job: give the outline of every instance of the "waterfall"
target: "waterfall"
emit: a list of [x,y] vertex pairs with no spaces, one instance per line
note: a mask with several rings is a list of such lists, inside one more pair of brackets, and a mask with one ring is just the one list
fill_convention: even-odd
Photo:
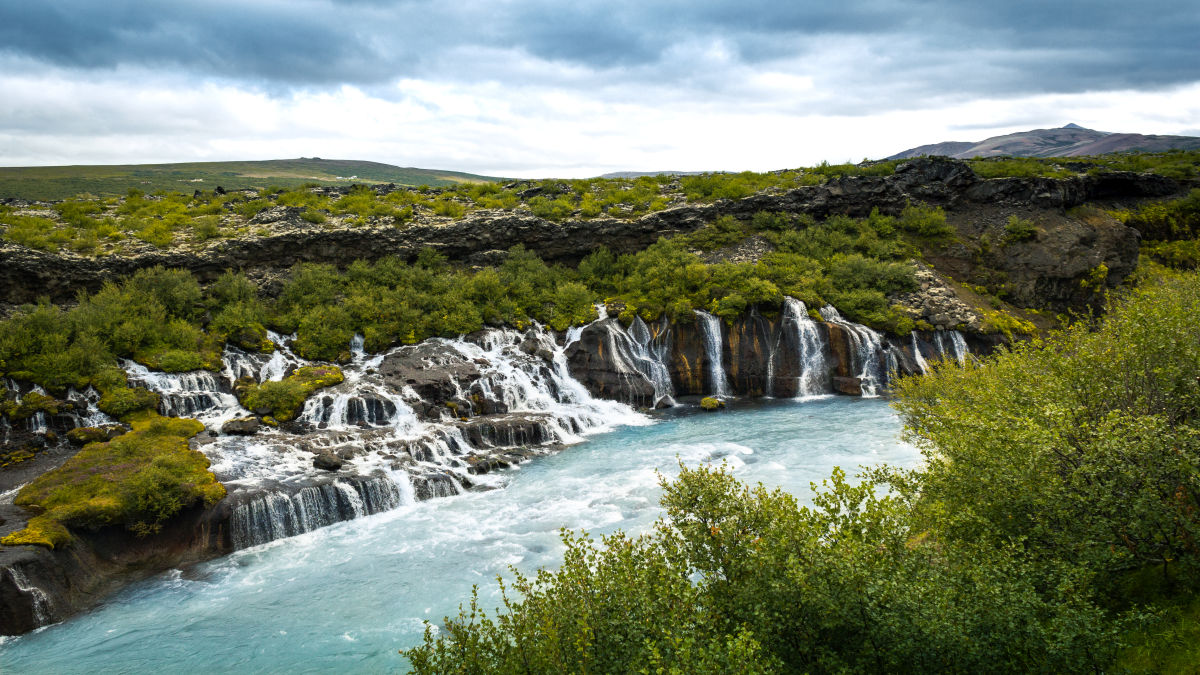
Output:
[[653,335],[641,317],[635,317],[628,331],[634,351],[634,365],[653,383],[655,391],[655,407],[662,401],[674,406],[674,392],[667,361],[669,357],[669,343],[666,339],[655,344]]
[[[573,443],[581,440],[581,435],[607,430],[619,425],[639,425],[648,423],[647,419],[624,404],[613,401],[593,398],[584,386],[570,375],[563,347],[559,346],[548,331],[539,326],[525,334],[506,329],[492,329],[473,341],[435,339],[431,341],[445,347],[448,355],[477,364],[482,376],[471,386],[477,387],[484,397],[502,402],[510,413],[546,413],[559,443]],[[541,351],[550,355],[550,361],[521,351],[520,346],[525,339],[536,339]]]
[[888,368],[894,367],[895,355],[889,348],[886,352],[882,345],[882,336],[868,327],[845,320],[833,306],[825,306],[819,310],[822,317],[829,323],[838,325],[844,329],[849,338],[853,352],[851,370],[856,372],[861,384],[862,397],[874,397],[879,395],[887,383],[888,372],[885,368],[885,360]]
[[419,427],[419,420],[402,395],[388,392],[383,387],[369,384],[357,387],[337,388],[331,393],[325,394],[319,392],[308,400],[298,418],[316,428],[343,429],[355,427],[391,427],[402,433],[411,431]]
[[965,365],[969,352],[965,339],[962,333],[956,329],[950,332],[951,343],[954,350],[954,354],[960,365]]
[[708,365],[709,389],[716,397],[729,397],[731,389],[723,367],[722,356],[722,337],[720,319],[716,316],[700,310],[695,310],[703,334]]
[[32,583],[18,567],[11,565],[6,568],[15,587],[23,593],[29,596],[35,621],[38,626],[43,626],[52,621],[49,599],[43,590]]
[[38,411],[33,414],[26,422],[28,430],[33,433],[40,434],[45,434],[49,429],[47,417],[44,411]]
[[[635,378],[644,378],[653,385],[654,395],[651,407],[657,407],[661,404],[674,405],[674,391],[667,362],[669,355],[669,344],[664,340],[656,344],[650,329],[640,317],[635,317],[628,329],[623,328],[618,321],[604,321],[598,324],[606,330],[612,347],[612,361],[624,377]],[[567,345],[574,341],[569,339]]]
[[915,362],[922,375],[929,372],[929,366],[921,351],[919,341],[915,331],[910,334],[912,345],[912,351]]
[[969,350],[966,344],[965,337],[958,330],[939,330],[934,333],[934,345],[942,359],[954,358],[960,365],[965,365]]
[[373,476],[353,481],[336,481],[305,487],[289,495],[283,492],[271,491],[259,493],[235,507],[230,520],[230,532],[234,547],[240,549],[307,532],[339,522],[393,509],[403,504],[413,502],[411,485],[404,489],[389,476]]
[[791,297],[785,297],[784,302],[783,324],[791,326],[796,333],[800,352],[798,357],[801,368],[797,390],[797,396],[810,396],[827,394],[830,390],[829,374],[830,369],[819,327],[811,318],[804,303]]
[[130,383],[153,391],[161,396],[159,411],[163,416],[194,417],[209,425],[236,416],[240,409],[235,396],[222,385],[214,374],[203,370],[178,373],[168,373],[153,371],[138,363],[126,360],[122,364],[128,375]]
[[[564,351],[551,332],[537,325],[524,332],[500,328],[457,339],[434,338],[415,346],[402,346],[372,357],[357,338],[351,345],[352,360],[342,366],[344,382],[317,392],[305,402],[294,427],[261,430],[253,436],[219,435],[198,447],[231,495],[231,531],[236,547],[251,546],[424,499],[460,494],[468,484],[502,484],[505,476],[484,473],[514,463],[514,449],[577,442],[585,435],[623,425],[649,424],[650,420],[622,403],[595,398],[569,374]],[[307,363],[282,347],[269,356],[227,349],[225,376],[281,377],[288,369]],[[411,385],[384,375],[384,360],[395,359],[421,371],[456,373],[447,378],[450,391],[434,400],[422,400]],[[625,337],[631,362],[666,376],[663,348],[655,345],[644,322]],[[138,371],[139,380],[164,393],[204,389],[182,376]],[[453,398],[481,408],[489,400],[497,411],[483,418],[459,419],[442,404]],[[329,451],[343,458],[344,466],[334,473],[313,467],[314,455]],[[228,400],[229,411],[236,410],[236,401]],[[481,411],[463,410],[464,418]]]

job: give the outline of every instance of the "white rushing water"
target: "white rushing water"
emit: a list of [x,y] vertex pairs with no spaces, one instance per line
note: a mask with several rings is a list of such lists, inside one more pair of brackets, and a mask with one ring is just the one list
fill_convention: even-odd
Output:
[[863,397],[875,397],[880,395],[887,384],[889,372],[895,369],[895,355],[883,349],[881,334],[866,326],[846,321],[834,307],[827,305],[818,311],[826,322],[838,325],[844,329],[851,342],[853,362],[852,368],[861,384]]
[[511,577],[510,564],[527,573],[560,561],[559,528],[585,529],[594,534],[646,531],[658,514],[658,474],[674,475],[680,460],[688,465],[725,462],[741,480],[783,487],[807,502],[809,481],[822,481],[836,464],[846,468],[884,463],[913,466],[918,453],[898,440],[899,421],[883,401],[836,397],[812,401],[734,402],[728,411],[706,415],[685,407],[658,414],[655,425],[622,428],[504,473],[506,489],[468,492],[455,498],[403,503],[395,509],[266,543],[183,571],[173,571],[126,589],[97,609],[57,625],[0,644],[2,670],[22,674],[118,672],[396,672],[407,668],[396,650],[419,643],[426,619],[437,624],[479,585],[481,606],[490,609],[500,604],[494,576]]
[[723,362],[723,342],[720,319],[714,315],[700,310],[695,310],[702,331],[706,352],[706,359],[708,363],[708,383],[710,392],[717,397],[726,398],[731,395],[731,389],[725,373]]
[[[563,349],[548,331],[538,327],[525,332],[493,328],[475,339],[432,339],[414,347],[401,347],[373,356],[365,353],[360,335],[351,344],[351,361],[342,366],[344,382],[311,395],[298,415],[299,433],[264,428],[252,436],[222,435],[204,440],[199,449],[209,457],[212,471],[231,493],[234,546],[251,546],[395,508],[414,500],[458,494],[469,484],[499,484],[499,477],[472,473],[473,461],[512,448],[574,444],[590,435],[620,426],[649,424],[649,419],[621,403],[595,398],[569,374]],[[282,379],[295,368],[311,364],[291,352],[282,336],[270,334],[279,347],[270,355],[252,354],[228,347],[221,376],[204,371],[170,374],[150,370],[133,362],[124,362],[132,384],[160,393],[162,414],[196,417],[216,432],[230,419],[247,415],[232,393],[233,380],[247,376],[262,381]],[[468,406],[473,401],[493,401],[505,414],[474,433],[458,417],[467,413],[443,406],[443,401],[424,401],[410,387],[387,380],[380,370],[388,357],[413,360],[416,368],[436,373],[461,368],[470,372],[462,381],[452,379],[453,398]],[[627,341],[647,375],[662,380],[665,368],[644,324]],[[314,454],[323,451],[338,455],[347,465],[335,475],[313,466]],[[432,405],[438,413],[419,415]]]
[[818,396],[830,393],[830,365],[826,355],[828,351],[817,323],[809,316],[807,308],[803,302],[787,296],[784,301],[783,324],[795,331],[800,351],[799,360],[801,367],[800,379],[797,391],[799,396]]

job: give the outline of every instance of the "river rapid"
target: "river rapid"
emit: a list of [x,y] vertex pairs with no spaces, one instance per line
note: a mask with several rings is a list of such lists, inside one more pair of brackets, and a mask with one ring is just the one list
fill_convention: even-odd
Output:
[[741,480],[782,487],[808,502],[811,484],[828,476],[832,468],[883,464],[914,466],[920,459],[915,449],[899,440],[900,422],[884,400],[826,396],[807,400],[733,401],[729,410],[707,414],[687,405],[654,414],[650,425],[622,427],[496,474],[504,487],[400,505],[395,509],[242,550],[221,559],[163,574],[128,588],[92,611],[0,644],[0,671],[21,673],[366,672],[395,672],[408,666],[397,650],[420,642],[426,620],[437,625],[478,587],[483,608],[498,606],[496,575],[509,575],[510,565],[525,572],[556,564],[561,557],[560,528],[598,533],[644,531],[660,516],[658,476],[677,474],[679,464],[726,463]]

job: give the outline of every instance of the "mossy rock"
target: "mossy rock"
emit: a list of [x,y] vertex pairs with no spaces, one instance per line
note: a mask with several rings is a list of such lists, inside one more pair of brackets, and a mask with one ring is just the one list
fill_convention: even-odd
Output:
[[25,528],[12,533],[0,540],[0,544],[9,546],[30,545],[37,545],[53,549],[66,544],[71,540],[71,536],[67,528],[53,518],[42,514],[29,520]]
[[126,432],[128,429],[120,425],[107,425],[100,427],[81,427],[73,429],[67,432],[67,437],[70,442],[77,445],[84,445],[95,442],[106,442],[115,438]]
[[109,441],[88,444],[61,466],[38,477],[17,494],[14,503],[38,514],[24,529],[5,538],[4,542],[35,543],[53,548],[63,542],[67,526],[94,529],[115,525],[123,526],[141,536],[157,531],[165,521],[188,506],[197,502],[213,505],[226,495],[225,489],[208,469],[209,461],[203,454],[190,448],[187,441],[205,428],[198,420],[162,417],[150,410],[128,415],[132,430]]
[[260,415],[273,417],[276,422],[286,422],[294,419],[309,396],[319,389],[335,385],[344,381],[344,375],[338,366],[307,366],[298,369],[283,380],[266,382],[259,384],[245,378],[239,380],[234,386],[235,393],[244,407]]
[[102,412],[119,419],[136,412],[157,409],[161,397],[156,393],[139,387],[118,387],[104,391],[97,406]]
[[705,397],[701,399],[700,404],[701,408],[706,411],[715,411],[725,407],[725,402],[715,397]]
[[0,469],[5,469],[11,466],[33,459],[44,447],[26,444],[20,447],[2,452],[0,452]]
[[244,327],[225,338],[228,343],[246,351],[265,353],[273,353],[277,346],[269,339],[265,328],[257,325]]

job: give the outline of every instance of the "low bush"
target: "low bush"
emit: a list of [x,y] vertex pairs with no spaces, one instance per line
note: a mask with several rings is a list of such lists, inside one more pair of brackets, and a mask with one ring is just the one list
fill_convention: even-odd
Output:
[[1015,215],[1010,215],[1005,225],[1005,236],[1004,238],[1006,242],[1020,242],[1035,238],[1037,234],[1037,226],[1030,220],[1021,218]]

